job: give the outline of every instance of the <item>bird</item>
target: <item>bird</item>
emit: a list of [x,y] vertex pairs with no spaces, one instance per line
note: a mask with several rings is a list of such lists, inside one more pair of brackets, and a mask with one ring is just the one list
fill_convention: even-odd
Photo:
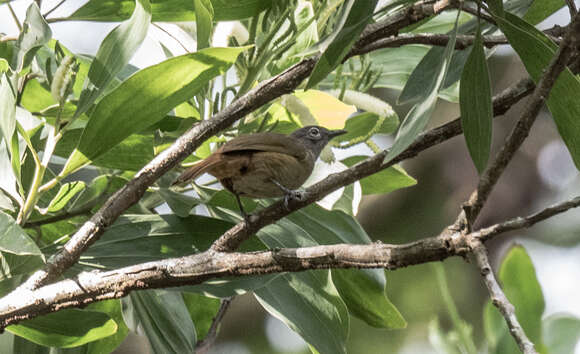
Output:
[[266,198],[284,197],[284,203],[287,207],[289,200],[295,198],[300,199],[302,194],[297,189],[306,181],[313,171],[315,163],[323,149],[332,138],[346,133],[346,130],[330,130],[320,126],[311,125],[298,129],[288,135],[271,132],[264,132],[237,136],[227,142],[205,159],[187,169],[174,181],[172,185],[179,185],[195,179],[206,172],[216,177],[223,187],[235,195],[242,216],[247,220],[248,216],[244,210],[239,196],[259,199]]

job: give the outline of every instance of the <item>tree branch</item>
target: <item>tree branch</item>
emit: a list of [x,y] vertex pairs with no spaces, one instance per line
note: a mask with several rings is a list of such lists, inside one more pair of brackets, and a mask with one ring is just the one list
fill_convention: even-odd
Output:
[[452,256],[460,255],[465,256],[471,252],[474,242],[482,242],[498,235],[503,232],[524,228],[580,205],[580,196],[571,200],[560,203],[524,218],[518,218],[466,235],[458,231],[450,233],[448,229],[436,236],[401,245],[384,244],[379,242],[365,245],[340,244],[244,253],[220,252],[211,249],[194,255],[145,263],[105,272],[84,272],[72,279],[63,280],[34,290],[21,288],[0,299],[0,329],[27,319],[66,308],[79,307],[102,300],[119,298],[127,295],[134,290],[172,287],[186,285],[196,285],[208,280],[232,276],[243,276],[302,271],[314,269],[343,268],[381,268],[392,270],[433,261],[440,261]]
[[536,354],[533,343],[528,339],[515,314],[515,309],[504,294],[495,277],[490,264],[485,246],[480,241],[476,240],[472,242],[473,254],[485,284],[488,289],[492,303],[496,306],[505,319],[507,323],[510,332],[523,354]]
[[[263,82],[211,118],[203,121],[185,133],[135,175],[135,177],[109,199],[98,212],[77,231],[59,252],[51,257],[43,269],[34,273],[20,288],[34,289],[55,279],[76,262],[81,254],[127,209],[141,198],[150,185],[188,156],[206,140],[258,108],[274,99],[291,92],[312,72],[317,59],[316,57],[303,60],[280,74]],[[402,28],[443,10],[442,3],[448,4],[447,0],[442,0],[434,3],[426,3],[422,1],[404,8],[380,23],[369,25],[372,29],[363,34],[358,42],[369,42],[382,36],[391,36]]]
[[213,320],[208,332],[205,338],[201,341],[197,342],[195,349],[195,353],[202,354],[206,353],[216,340],[218,332],[219,327],[233,299],[233,297],[222,299],[220,307],[216,315]]

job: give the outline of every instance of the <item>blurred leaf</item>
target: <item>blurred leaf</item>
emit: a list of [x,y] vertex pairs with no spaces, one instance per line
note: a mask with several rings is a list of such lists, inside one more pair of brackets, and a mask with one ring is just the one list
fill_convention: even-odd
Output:
[[306,85],[306,89],[312,88],[321,81],[340,64],[368,23],[372,18],[373,13],[378,0],[346,0],[343,5],[341,15],[337,25],[330,36],[323,40],[324,51],[315,66]]
[[0,129],[5,142],[9,148],[14,134],[16,126],[16,98],[9,80],[7,73],[0,73],[0,118]]
[[217,313],[221,305],[220,299],[211,298],[197,294],[184,292],[181,295],[191,318],[195,326],[198,341],[203,340],[206,336]]
[[[342,129],[348,117],[356,111],[356,106],[346,104],[329,94],[318,90],[312,90],[304,91],[298,90],[293,94],[309,111],[319,124],[330,129]],[[294,116],[298,117],[295,112],[302,107],[292,107],[297,103],[290,100],[284,100],[285,107],[274,104],[270,109],[272,116],[272,121],[282,121],[287,120],[287,114],[291,113]]]
[[556,314],[548,317],[543,321],[543,336],[544,342],[550,354],[563,354],[574,353],[574,350],[580,338],[580,319],[570,314]]
[[[50,354],[52,348],[43,346],[27,340],[21,337],[12,335],[14,340],[13,344],[12,353],[40,354]],[[2,335],[11,335],[11,333],[7,332],[9,333]]]
[[91,106],[103,93],[107,86],[120,71],[127,65],[129,61],[140,46],[147,33],[151,19],[151,6],[148,0],[135,0],[136,6],[130,19],[113,29],[105,38],[101,43],[96,55],[91,64],[84,87],[79,99],[78,106],[75,116],[77,117],[88,110]]
[[332,282],[329,271],[312,271],[301,273],[292,273],[284,274],[271,281],[266,287],[256,290],[254,294],[259,303],[273,316],[279,319],[299,335],[320,353],[346,353],[346,341],[349,329],[349,319],[347,309]]
[[[135,5],[133,0],[90,0],[66,19],[71,20],[100,21],[111,22],[121,21],[128,18],[132,12]],[[225,21],[238,20],[255,16],[272,5],[272,0],[240,0],[233,2],[226,0],[211,0],[215,16],[215,21]],[[154,0],[151,5],[152,13],[152,20],[157,22],[196,21],[195,15],[193,1],[189,0]]]
[[113,335],[117,330],[117,324],[107,315],[101,312],[73,309],[65,309],[60,311],[23,321],[16,325],[11,325],[5,328],[10,332],[38,344],[47,346],[68,348],[78,346]]
[[[557,46],[543,33],[521,19],[507,12],[504,12],[505,17],[494,16],[501,30],[505,34],[513,48],[519,55],[532,79],[537,82],[540,78],[557,50]],[[547,105],[555,121],[559,133],[571,154],[576,167],[580,169],[580,142],[577,138],[580,134],[580,126],[577,122],[577,118],[580,114],[580,101],[577,97],[576,93],[580,92],[580,80],[566,67],[559,76],[553,87],[547,100]]]
[[212,4],[210,0],[193,0],[195,16],[196,16],[196,29],[197,50],[209,47],[209,42],[213,25],[213,21],[214,13]]
[[491,84],[480,31],[478,29],[471,53],[466,63],[461,77],[460,94],[461,123],[466,142],[472,159],[480,175],[486,167],[490,152],[490,148],[492,140],[492,127],[493,109],[491,93]]
[[[437,99],[437,94],[441,88],[448,70],[449,66],[455,46],[455,42],[457,31],[457,21],[448,42],[448,43],[437,62],[431,64],[429,71],[424,73],[426,76],[422,82],[423,86],[421,90],[413,93],[411,97],[420,97],[419,102],[409,112],[400,126],[400,127],[394,142],[385,158],[385,162],[389,161],[400,153],[409,146],[423,129],[427,123],[435,107]],[[419,67],[421,62],[413,72],[423,72]],[[422,62],[431,60],[425,55]],[[408,86],[412,79],[410,77],[406,87]]]
[[368,324],[374,327],[392,329],[398,329],[405,328],[407,324],[405,320],[396,307],[391,303],[386,294],[386,279],[383,271],[378,269],[367,269],[363,270],[349,269],[332,269],[332,278],[341,297],[347,305],[350,313],[363,320]]
[[41,14],[37,4],[34,2],[30,4],[27,10],[25,20],[23,24],[23,28],[19,36],[16,47],[18,51],[17,54],[15,68],[19,72],[30,64],[37,50],[49,41],[52,36],[51,30]]
[[[498,276],[505,294],[515,309],[516,316],[529,339],[533,342],[538,352],[545,352],[545,347],[542,341],[542,317],[545,306],[541,287],[537,280],[533,264],[525,250],[522,246],[515,246],[507,254],[501,264]],[[487,339],[492,353],[519,353],[518,347],[508,330],[505,321],[497,309],[488,301],[484,313],[484,327]]]
[[60,175],[65,176],[100,156],[132,134],[140,131],[165,117],[165,114],[178,104],[189,98],[198,90],[215,77],[226,71],[246,47],[238,48],[210,48],[193,53],[171,58],[161,63],[142,70],[135,74],[106,96],[97,104],[84,130],[77,147],[68,160]]
[[225,298],[237,295],[241,295],[262,288],[268,284],[274,279],[280,276],[280,274],[268,274],[266,275],[257,276],[231,277],[225,277],[204,282],[198,285],[192,286],[186,286],[169,289],[178,291],[187,292],[199,293],[205,296],[210,296],[218,298]]
[[12,171],[20,187],[21,183],[21,175],[20,152],[18,142],[18,137],[15,130],[16,128],[16,98],[9,80],[7,73],[0,73],[0,128],[4,142],[9,153],[12,167]]
[[66,183],[61,186],[56,196],[51,201],[46,211],[50,213],[56,212],[64,208],[69,202],[69,201],[79,193],[84,190],[86,186],[84,182],[80,181],[76,181],[74,182]]
[[110,268],[117,268],[150,261],[193,254],[207,249],[213,241],[231,227],[231,223],[216,219],[194,215],[183,218],[170,214],[166,215],[126,215],[119,218],[90,249],[85,252],[80,262],[93,264]]
[[565,6],[565,0],[535,0],[525,14],[523,18],[528,23],[535,25],[541,22],[545,19],[564,6]]
[[541,287],[537,279],[533,264],[525,249],[521,246],[516,246],[511,249],[502,262],[499,272],[499,277],[505,294],[516,309],[516,315],[520,323],[524,329],[528,337],[537,345],[541,343],[541,337],[542,315],[544,311],[545,305]]
[[461,353],[458,347],[451,341],[450,336],[443,331],[437,318],[433,318],[429,323],[429,340],[430,344],[434,347],[437,353],[444,354],[459,354]]
[[38,256],[42,257],[42,253],[31,238],[28,235],[15,221],[12,217],[0,211],[0,252],[9,253],[20,256]]
[[130,297],[134,315],[143,330],[146,337],[151,345],[153,352],[161,354],[168,353],[192,353],[195,351],[196,335],[194,324],[189,316],[188,310],[184,303],[180,293],[153,290],[131,292]]

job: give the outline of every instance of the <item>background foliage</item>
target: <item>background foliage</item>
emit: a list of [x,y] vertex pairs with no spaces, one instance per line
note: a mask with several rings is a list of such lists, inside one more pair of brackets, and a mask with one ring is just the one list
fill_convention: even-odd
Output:
[[[366,244],[378,239],[391,243],[409,241],[444,227],[472,186],[464,187],[485,169],[505,122],[493,123],[492,89],[500,74],[487,64],[501,61],[501,51],[486,45],[486,36],[503,34],[532,78],[537,81],[558,47],[552,38],[534,27],[566,4],[559,0],[511,0],[486,2],[493,21],[479,21],[474,14],[452,8],[401,30],[400,35],[447,34],[447,45],[408,44],[377,50],[343,61],[367,25],[381,21],[409,6],[413,1],[329,0],[324,1],[212,0],[135,0],[109,1],[89,0],[63,16],[52,15],[52,2],[29,2],[17,35],[0,37],[0,248],[2,262],[0,296],[11,292],[63,245],[76,230],[145,165],[193,125],[208,119],[259,84],[306,58],[321,55],[311,75],[294,93],[272,101],[208,140],[184,162],[185,166],[208,156],[221,143],[238,134],[265,131],[288,133],[309,123],[347,129],[349,133],[331,142],[308,185],[332,171],[349,167],[389,146],[386,162],[408,147],[425,128],[456,117],[444,108],[460,109],[464,140],[452,142],[455,151],[408,165],[411,175],[398,165],[356,182],[258,232],[257,236],[243,245],[242,251],[345,243]],[[389,273],[382,270],[324,270],[223,280],[175,289],[137,291],[122,299],[94,303],[82,309],[67,309],[9,326],[0,339],[3,352],[54,352],[103,353],[115,350],[131,332],[144,335],[153,353],[193,352],[208,334],[222,298],[236,297],[241,305],[251,300],[250,313],[231,309],[215,351],[226,350],[228,341],[257,352],[271,352],[276,349],[246,323],[262,319],[264,310],[298,334],[314,353],[372,352],[378,345],[390,353],[415,340],[416,348],[447,353],[518,352],[501,315],[483,298],[475,275],[455,259],[442,264],[425,265]],[[109,269],[201,252],[239,219],[234,198],[209,178],[183,188],[169,188],[179,171],[172,171],[162,178],[101,237],[64,276],[69,277],[84,271]],[[528,336],[542,353],[571,353],[580,334],[580,320],[571,313],[546,313],[544,295],[526,247],[516,246],[500,253],[499,278]],[[547,101],[551,133],[579,167],[580,82],[577,75],[566,68]],[[52,27],[66,21],[96,21],[116,23],[93,55],[73,52],[53,36]],[[166,59],[142,68],[129,63],[152,28],[161,23],[175,23],[171,39],[184,48],[176,50],[163,41],[159,42]],[[523,214],[531,205],[521,202],[484,215],[481,224]],[[577,244],[577,224],[573,220],[548,235],[569,234],[567,246]],[[473,44],[462,50],[455,47],[463,35],[473,36]],[[244,201],[249,209],[267,206],[271,201]],[[528,200],[556,195],[538,192],[527,194]],[[554,190],[563,191],[574,184],[560,180]],[[0,1],[0,9],[11,9],[11,1]],[[219,25],[232,20],[229,33]],[[526,175],[524,167],[511,181]],[[476,10],[476,1],[464,2]],[[381,197],[394,191],[388,202]],[[523,198],[513,189],[508,195]]]

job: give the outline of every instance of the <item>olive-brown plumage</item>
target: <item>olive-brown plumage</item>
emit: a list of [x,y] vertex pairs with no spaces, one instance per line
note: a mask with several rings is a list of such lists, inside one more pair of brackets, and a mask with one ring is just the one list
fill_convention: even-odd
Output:
[[259,133],[239,136],[227,142],[207,158],[184,171],[173,184],[180,184],[194,179],[204,173],[208,173],[217,178],[224,187],[236,195],[254,198],[287,197],[296,189],[300,187],[312,173],[315,162],[326,144],[334,137],[345,133],[345,130],[330,130],[316,126],[309,126],[297,130],[289,135],[274,133]]

